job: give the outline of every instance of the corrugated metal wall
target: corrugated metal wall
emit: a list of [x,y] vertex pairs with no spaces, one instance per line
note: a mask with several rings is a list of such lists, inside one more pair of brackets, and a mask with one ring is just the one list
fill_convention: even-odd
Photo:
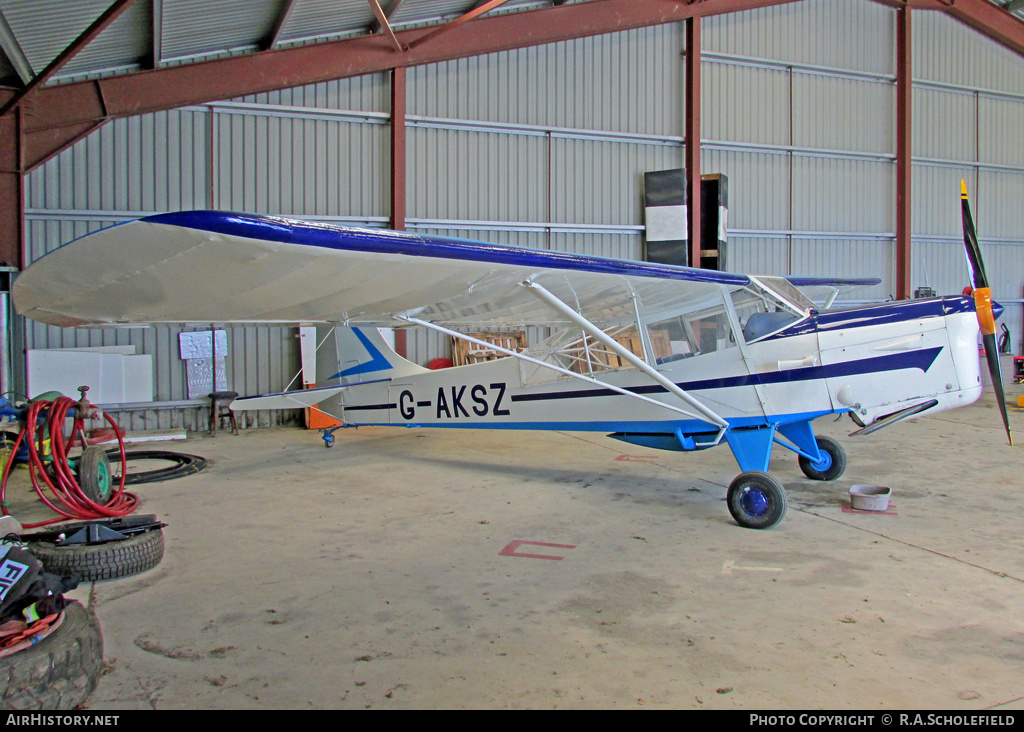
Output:
[[[642,172],[683,165],[683,26],[667,25],[409,69],[408,74],[408,228],[415,231],[606,256],[639,258],[643,232]],[[894,292],[895,10],[868,0],[810,0],[703,20],[702,170],[730,176],[730,269],[776,274],[880,276],[883,284],[854,294],[857,299],[884,299]],[[113,122],[45,165],[29,177],[27,201],[30,257],[109,223],[164,210],[215,207],[381,226],[389,221],[389,80],[380,74]],[[913,286],[930,285],[940,292],[959,292],[966,282],[959,231],[958,180],[967,178],[997,299],[1006,302],[1016,349],[1021,332],[1024,150],[1017,142],[1024,117],[1024,60],[938,12],[913,12],[914,53]],[[77,332],[29,325],[29,347],[57,347],[88,343],[134,343],[157,360],[158,399],[169,409],[139,411],[131,427],[192,425],[206,413],[174,407],[186,397],[176,329]],[[229,368],[232,388],[250,395],[284,387],[298,369],[297,344],[291,329],[233,330]],[[412,333],[409,356],[420,364],[448,353],[448,343],[432,334]],[[281,415],[262,414],[260,424],[277,423]]]
[[729,267],[742,271],[825,276],[839,271],[880,277],[883,284],[851,294],[858,299],[882,299],[893,291],[895,118],[894,63],[894,11],[874,2],[813,1],[707,19],[703,26],[705,92],[702,107],[705,172],[725,172],[729,177],[730,238]]
[[1024,150],[1018,134],[1024,122],[1024,59],[943,15],[915,13],[913,60],[915,83],[913,218],[915,239],[914,274],[940,291],[955,291],[967,284],[960,252],[961,228],[958,211],[942,203],[962,178],[966,180],[994,297],[1008,308],[1001,321],[1010,328],[1014,353],[1022,353],[1021,333],[1024,328],[1024,224]]

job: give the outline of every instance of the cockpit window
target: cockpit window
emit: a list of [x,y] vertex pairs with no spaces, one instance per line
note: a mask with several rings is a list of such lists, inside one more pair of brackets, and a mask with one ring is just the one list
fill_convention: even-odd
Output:
[[[805,316],[807,308],[813,305],[809,300],[785,279],[776,277],[753,278],[750,287],[736,289],[731,294],[745,342],[750,343],[780,330]],[[777,286],[782,289],[778,292],[772,290]]]
[[814,303],[808,298],[796,287],[785,278],[774,276],[751,277],[754,288],[762,291],[785,306],[801,314],[805,314],[810,309],[814,307]]

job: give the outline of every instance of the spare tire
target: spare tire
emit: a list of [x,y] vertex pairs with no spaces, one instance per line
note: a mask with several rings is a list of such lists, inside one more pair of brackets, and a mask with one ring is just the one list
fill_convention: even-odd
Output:
[[95,687],[102,671],[103,653],[102,635],[96,615],[75,600],[64,609],[61,624],[51,633],[35,644],[4,657],[0,657],[0,708],[7,710],[71,710],[84,703]]
[[148,570],[160,563],[164,553],[164,539],[162,529],[157,528],[132,535],[125,539],[97,544],[81,544],[64,546],[44,541],[31,541],[30,534],[24,537],[32,554],[42,562],[45,571],[63,578],[71,578],[81,582],[86,582],[121,578]]

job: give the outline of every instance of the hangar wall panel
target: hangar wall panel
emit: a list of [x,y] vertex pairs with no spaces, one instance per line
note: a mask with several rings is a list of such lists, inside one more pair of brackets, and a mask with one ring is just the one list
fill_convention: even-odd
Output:
[[[969,163],[953,164],[919,164],[913,166],[912,189],[913,193],[912,218],[914,236],[924,238],[947,237],[963,243],[959,197],[961,180],[965,179],[972,196],[972,203],[977,205],[977,170],[970,167]],[[950,198],[956,202],[951,206]]]
[[895,199],[893,167],[891,162],[876,162],[868,160],[796,155],[793,159],[793,230],[838,233],[862,233],[891,234],[894,229],[894,213],[891,202]]
[[1012,130],[1024,130],[1024,98],[991,96],[979,94],[976,98],[978,124],[980,128],[976,140],[977,144],[976,155],[979,162],[1000,166],[1012,167],[1020,170],[1024,169],[1024,147],[1019,138],[1005,132]]
[[977,98],[971,91],[917,84],[913,88],[912,139],[913,154],[915,158],[954,160],[976,160],[978,139]]
[[206,113],[186,110],[177,110],[113,121],[87,137],[28,176],[26,188],[26,206],[30,209],[58,210],[104,213],[157,211],[206,206],[208,172],[205,151],[208,137]]
[[356,110],[366,112],[389,113],[390,83],[388,74],[378,73],[347,79],[337,80],[242,97],[236,101],[267,106],[269,112],[278,111],[277,107],[294,107],[302,109],[314,108],[324,110]]
[[[895,15],[891,9],[872,3],[815,0],[706,19],[703,24],[705,94],[702,108],[703,172],[725,172],[729,177],[729,267],[740,271],[824,276],[838,272],[847,257],[870,269],[871,258],[887,252],[894,238],[893,205],[895,147],[894,34]],[[877,292],[858,291],[849,296],[860,300],[886,297],[883,287],[892,283],[888,260],[883,260],[883,271],[869,273],[884,280]]]
[[409,166],[408,217],[415,218],[479,221],[546,221],[547,143],[543,136],[500,134],[482,131],[455,130],[416,126],[410,130],[407,139]]
[[408,74],[408,114],[442,118],[454,118],[552,127],[650,134],[679,134],[682,127],[683,96],[682,71],[683,30],[680,25],[670,24],[412,68]]
[[682,163],[682,147],[674,144],[650,144],[580,139],[556,139],[552,141],[550,187],[551,221],[570,224],[598,224],[632,226],[642,223],[643,197],[643,172],[680,167]]
[[[702,63],[702,105],[701,109],[702,137],[706,139],[779,146],[791,145],[791,98],[792,74],[789,69],[752,65],[742,60],[720,55]],[[748,110],[748,113],[737,114],[737,110]]]
[[794,73],[792,75],[792,144],[798,147],[831,150],[843,150],[867,153],[891,154],[895,146],[895,91],[893,83],[887,79],[879,81],[815,73]]
[[[745,237],[749,231],[769,231],[786,232],[790,229],[792,153],[784,149],[764,150],[718,147],[719,143],[711,142],[702,150],[702,164],[705,171],[723,172],[729,176],[729,208],[728,221],[731,244],[736,236]],[[730,257],[745,245],[744,239],[737,242],[737,247],[730,250]]]
[[895,29],[891,21],[893,10],[879,3],[856,0],[807,0],[801,2],[737,13],[713,16],[704,20],[702,26],[702,38],[705,51],[737,55],[753,59],[771,59],[800,65],[825,67],[877,74],[890,74],[894,72]]
[[1024,119],[1024,58],[943,14],[918,12],[914,14],[913,68],[915,80],[913,210],[912,224],[915,238],[914,282],[930,280],[938,291],[957,291],[969,283],[962,255],[962,235],[958,207],[952,206],[962,178],[967,182],[976,224],[995,298],[1008,308],[1000,320],[1010,328],[1014,353],[1024,352],[1024,219],[1020,205],[1024,175],[1024,155],[1019,144],[1019,128]]
[[1024,94],[1024,58],[943,13],[931,12],[918,12],[913,15],[913,30],[914,38],[912,63],[915,78],[970,89],[983,89],[1020,95]]
[[386,209],[388,197],[387,162],[381,158],[388,150],[389,131],[386,125],[355,123],[342,119],[299,117],[257,114],[247,110],[216,111],[214,118],[215,195],[218,207],[238,210],[320,217],[371,217]]
[[759,232],[748,232],[739,237],[730,237],[728,255],[731,263],[729,269],[749,273],[780,273],[789,271],[791,267],[792,237],[785,235],[769,235]]

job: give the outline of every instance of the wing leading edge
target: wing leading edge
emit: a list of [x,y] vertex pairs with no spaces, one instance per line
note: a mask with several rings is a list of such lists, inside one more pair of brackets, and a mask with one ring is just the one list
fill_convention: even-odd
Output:
[[275,217],[210,211],[160,214],[108,228],[70,242],[32,264],[15,282],[12,295],[19,312],[35,320],[62,327],[168,323],[281,324],[336,323],[402,327],[406,315],[449,325],[566,325],[520,286],[524,281],[538,281],[567,302],[575,303],[587,318],[605,322],[632,317],[634,295],[653,308],[713,295],[722,286],[741,286],[750,282],[745,275],[512,247],[455,239],[298,221]]

